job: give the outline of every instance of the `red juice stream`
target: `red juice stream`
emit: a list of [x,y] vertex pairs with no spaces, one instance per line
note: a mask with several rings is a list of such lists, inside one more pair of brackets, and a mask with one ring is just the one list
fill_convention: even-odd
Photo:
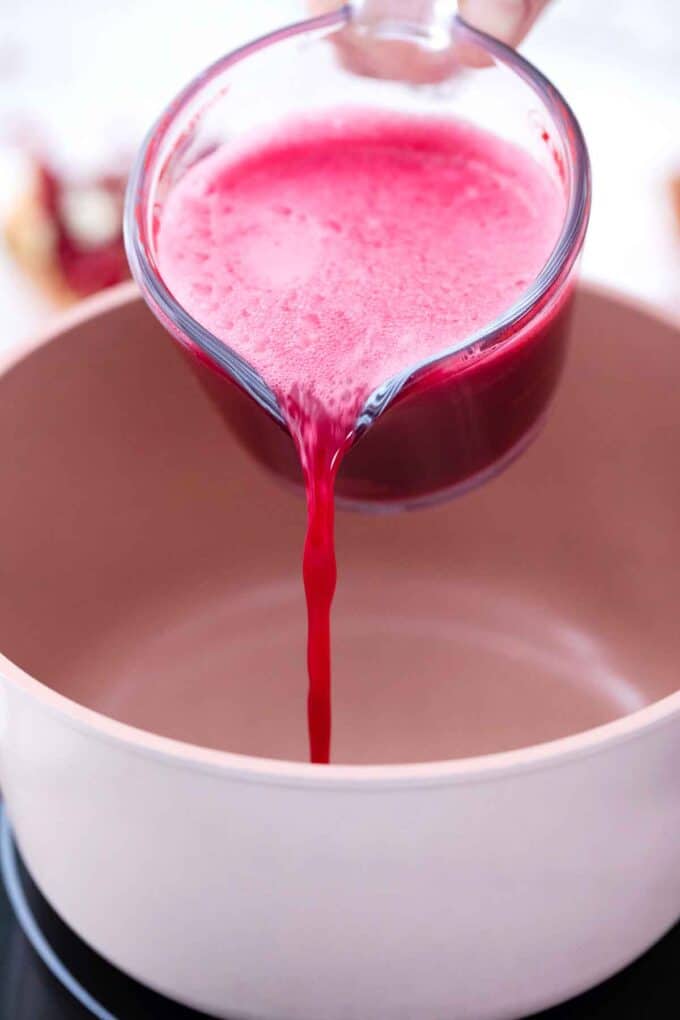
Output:
[[333,471],[328,463],[319,464],[317,460],[327,461],[326,451],[322,451],[321,458],[316,457],[317,463],[305,468],[308,520],[303,556],[303,575],[307,606],[308,621],[307,656],[309,683],[307,703],[310,756],[312,763],[328,763],[330,759],[331,733],[331,609],[337,578],[334,542],[334,512]]
[[[302,563],[308,611],[309,722],[311,757],[316,762],[329,761],[331,720],[330,611],[336,580],[333,528],[335,478],[359,412],[369,393],[390,377],[469,338],[509,308],[535,278],[554,246],[564,215],[564,195],[557,181],[526,152],[465,122],[414,118],[390,113],[356,114],[337,112],[323,120],[291,123],[266,139],[240,150],[226,146],[200,161],[171,189],[161,216],[157,240],[159,272],[176,298],[196,319],[251,363],[277,396],[295,442],[306,485],[309,518]],[[518,410],[538,383],[530,365],[539,363],[532,351],[547,351],[541,370],[550,378],[559,356],[539,341],[503,356],[493,371],[477,370],[475,361],[445,381],[438,407],[459,408],[458,420],[474,439],[473,450],[500,446],[474,409],[500,397],[494,432],[507,416],[507,432],[527,429]],[[409,445],[408,413],[399,429],[405,447]],[[476,451],[468,470],[476,470]]]
[[331,733],[331,608],[337,580],[334,534],[334,481],[340,454],[336,444],[329,443],[330,431],[320,439],[316,434],[301,435],[298,440],[305,481],[308,520],[303,555],[303,574],[308,616],[307,656],[309,683],[307,705],[310,754],[311,762],[328,763],[330,759]]
[[343,455],[351,442],[351,434],[338,427],[338,422],[326,414],[324,408],[295,390],[292,395],[282,395],[281,404],[288,420],[303,471],[307,508],[307,524],[303,553],[302,568],[308,618],[307,641],[308,688],[307,709],[310,758],[313,763],[327,764],[330,760],[332,718],[331,699],[331,611],[337,580],[334,533],[335,500],[334,489],[336,475]]

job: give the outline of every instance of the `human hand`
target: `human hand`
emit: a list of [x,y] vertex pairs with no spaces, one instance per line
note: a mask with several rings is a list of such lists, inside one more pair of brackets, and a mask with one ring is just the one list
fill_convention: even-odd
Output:
[[548,0],[459,0],[459,12],[462,18],[473,27],[486,33],[513,47],[519,44],[527,34],[541,12],[547,5]]

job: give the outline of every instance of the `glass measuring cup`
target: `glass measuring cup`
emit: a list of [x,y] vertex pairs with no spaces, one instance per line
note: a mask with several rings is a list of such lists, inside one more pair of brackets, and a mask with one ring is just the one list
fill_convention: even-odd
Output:
[[[337,11],[281,29],[223,57],[191,82],[160,117],[144,144],[131,177],[126,214],[126,238],[132,270],[149,305],[192,357],[192,362],[235,431],[258,460],[283,479],[302,483],[299,459],[275,394],[251,364],[197,321],[173,297],[158,272],[155,247],[157,227],[168,191],[195,162],[222,144],[237,144],[286,117],[345,107],[395,109],[409,113],[468,119],[526,149],[560,181],[566,196],[564,223],[550,258],[519,300],[493,323],[452,347],[443,336],[441,353],[406,367],[370,393],[354,425],[352,444],[341,465],[335,485],[339,502],[356,507],[389,510],[432,502],[465,490],[499,471],[522,451],[539,429],[558,380],[566,349],[569,302],[589,211],[590,183],[587,153],[578,124],[566,103],[550,83],[518,54],[466,25],[445,3],[390,0],[348,3]],[[361,59],[371,45],[383,48],[379,72]]]

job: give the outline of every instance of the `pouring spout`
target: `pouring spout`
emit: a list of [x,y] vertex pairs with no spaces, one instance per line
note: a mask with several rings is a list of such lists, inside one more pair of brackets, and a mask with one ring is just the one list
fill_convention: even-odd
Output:
[[231,379],[266,412],[280,425],[287,429],[287,419],[275,394],[255,368],[232,348],[217,339],[208,331],[201,328],[199,338],[197,328],[198,324],[194,324],[193,338],[197,343],[199,351],[207,361]]

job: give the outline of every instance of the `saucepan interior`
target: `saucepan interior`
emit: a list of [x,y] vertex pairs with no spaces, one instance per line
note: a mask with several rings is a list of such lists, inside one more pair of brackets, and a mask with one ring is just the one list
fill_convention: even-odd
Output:
[[[680,641],[675,609],[680,543],[680,479],[672,467],[680,441],[680,418],[674,386],[680,353],[677,329],[603,295],[584,291],[577,305],[574,351],[553,419],[539,443],[506,475],[474,494],[439,509],[376,520],[341,514],[338,521],[339,589],[335,613],[334,758],[337,765],[383,765],[446,761],[522,749],[603,727],[603,740],[622,717],[645,719],[645,708],[676,691]],[[241,450],[173,345],[131,289],[105,300],[102,314],[81,313],[77,323],[15,363],[0,380],[0,463],[3,476],[0,647],[8,659],[55,693],[138,730],[126,732],[143,743],[145,731],[183,742],[182,753],[191,754],[191,746],[306,765],[304,634],[305,618],[299,573],[305,509],[300,498],[274,482]],[[664,703],[677,712],[677,695]]]

